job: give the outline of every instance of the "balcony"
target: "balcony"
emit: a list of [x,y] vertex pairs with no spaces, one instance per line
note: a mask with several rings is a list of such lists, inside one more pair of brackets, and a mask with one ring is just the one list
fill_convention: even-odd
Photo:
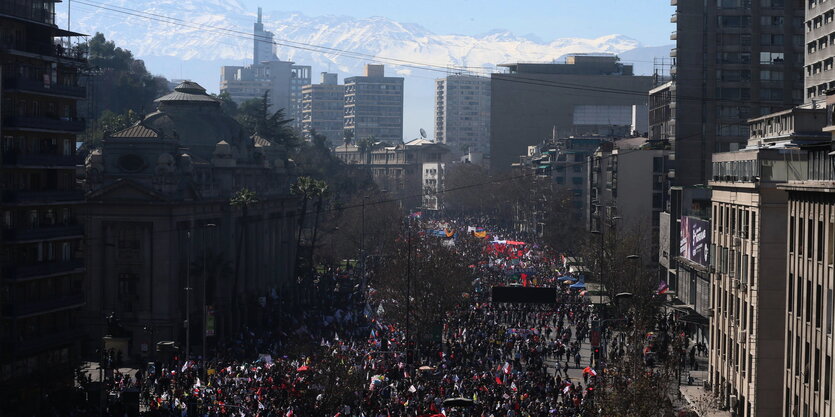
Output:
[[677,6],[677,0],[671,0],[670,3],[671,6]]
[[76,63],[83,63],[87,61],[87,51],[85,46],[75,41],[75,44],[67,42],[66,46],[59,43],[51,42],[46,42],[24,41],[22,39],[8,38],[6,39],[0,39],[0,50],[6,50],[8,53],[22,55],[35,55],[41,57],[49,57],[72,61]]
[[8,266],[2,269],[4,279],[14,281],[19,281],[52,277],[57,276],[84,272],[85,268],[81,259],[72,259],[72,260],[56,262],[48,262],[29,265],[14,265]]
[[673,31],[670,36],[670,40],[677,40],[677,31]]
[[79,203],[84,201],[83,192],[78,190],[56,190],[34,191],[10,191],[0,192],[0,202],[9,204],[26,205],[49,205],[56,204]]
[[82,132],[85,127],[85,123],[84,119],[78,118],[53,118],[42,116],[23,116],[9,115],[3,117],[3,124],[5,128],[29,129],[53,131],[59,131],[75,133]]
[[672,48],[670,51],[670,57],[674,58],[677,57],[677,48]]
[[39,154],[34,154],[20,153],[13,151],[9,151],[2,154],[2,166],[9,167],[48,168],[61,168],[74,169],[76,165],[80,163],[76,155],[49,154],[45,153]]
[[41,80],[34,80],[22,78],[16,78],[8,77],[2,79],[2,86],[5,91],[13,90],[17,90],[41,94],[53,95],[77,98],[86,98],[86,88],[81,86],[65,86],[57,84],[46,84]]
[[55,16],[54,9],[50,8],[38,8],[33,4],[17,1],[5,1],[0,3],[0,14],[8,15],[27,20],[50,25],[54,24]]
[[676,23],[678,19],[678,13],[673,13],[675,14],[672,14],[670,19],[670,23]]
[[82,306],[85,302],[83,294],[60,295],[35,301],[29,301],[18,299],[13,300],[12,302],[3,306],[2,312],[4,316],[19,318],[22,316],[29,316],[59,311],[76,308]]
[[83,237],[83,227],[80,225],[64,225],[58,226],[43,227],[31,229],[4,229],[1,234],[4,241],[9,242],[22,243],[24,242],[79,238]]

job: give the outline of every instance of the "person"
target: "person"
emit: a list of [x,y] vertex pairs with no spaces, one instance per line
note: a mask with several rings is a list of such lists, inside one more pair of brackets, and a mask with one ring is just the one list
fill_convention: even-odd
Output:
[[579,368],[581,367],[581,355],[579,351],[575,354],[575,356],[574,358],[576,367]]

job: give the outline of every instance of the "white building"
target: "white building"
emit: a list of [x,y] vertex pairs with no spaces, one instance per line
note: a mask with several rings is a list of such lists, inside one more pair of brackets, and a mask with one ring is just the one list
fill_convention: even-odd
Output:
[[445,163],[441,162],[426,162],[422,164],[422,178],[423,192],[422,205],[425,210],[439,210],[443,208],[442,199],[444,173],[445,167]]
[[472,151],[489,155],[490,130],[491,83],[489,78],[467,75],[450,75],[436,80],[435,121],[435,140],[449,146],[455,156],[460,156]]

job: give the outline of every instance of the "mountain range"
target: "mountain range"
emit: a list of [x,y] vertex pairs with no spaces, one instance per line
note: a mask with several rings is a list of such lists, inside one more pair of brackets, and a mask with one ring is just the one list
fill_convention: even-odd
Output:
[[[263,18],[265,29],[274,32],[278,58],[313,66],[313,74],[326,71],[340,73],[340,78],[361,74],[363,65],[370,62],[386,64],[386,73],[406,76],[405,107],[405,136],[414,137],[421,126],[432,133],[434,79],[463,68],[484,75],[494,72],[497,64],[512,62],[552,62],[574,53],[617,53],[624,62],[634,62],[636,74],[652,74],[653,59],[668,57],[672,45],[648,47],[629,37],[615,34],[592,39],[562,38],[546,42],[533,35],[519,35],[499,29],[477,35],[435,34],[416,23],[404,23],[381,17],[359,18],[341,15],[307,16],[298,12],[265,11]],[[245,9],[237,0],[151,0],[138,3],[125,0],[78,0],[71,3],[71,30],[85,33],[101,32],[119,46],[131,50],[136,57],[144,60],[149,70],[172,79],[192,79],[215,93],[218,89],[220,65],[249,65],[252,58],[252,26],[256,19],[256,11]],[[59,16],[59,25],[66,27],[67,13],[65,9]],[[314,75],[313,83],[319,82],[319,75]]]

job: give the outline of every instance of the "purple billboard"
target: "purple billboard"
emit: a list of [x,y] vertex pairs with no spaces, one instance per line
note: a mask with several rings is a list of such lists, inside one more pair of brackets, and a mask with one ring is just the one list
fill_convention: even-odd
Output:
[[681,219],[680,242],[680,256],[688,260],[706,267],[709,266],[710,228],[710,222],[692,217],[683,216]]

